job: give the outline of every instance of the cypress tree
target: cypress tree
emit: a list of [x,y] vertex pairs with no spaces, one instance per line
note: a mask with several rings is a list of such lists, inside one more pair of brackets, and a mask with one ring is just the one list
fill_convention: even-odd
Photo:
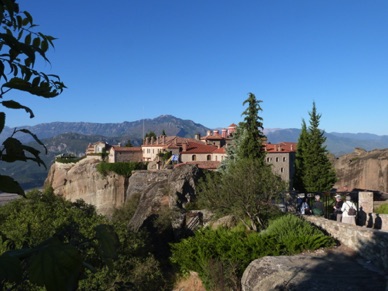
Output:
[[298,185],[299,189],[309,192],[320,192],[329,191],[336,181],[336,173],[328,157],[328,152],[325,145],[326,138],[323,131],[319,129],[319,126],[321,115],[317,113],[315,103],[314,101],[312,111],[309,112],[310,120],[310,124],[307,130],[303,131],[303,123],[302,126],[302,130],[298,145],[300,141],[301,148],[296,150],[299,151],[298,156],[297,174],[296,175],[298,182],[302,182],[302,185]]
[[240,136],[241,140],[237,151],[237,157],[239,158],[258,159],[264,162],[265,156],[265,151],[262,150],[262,142],[265,137],[263,130],[263,126],[262,117],[259,116],[259,112],[262,111],[260,104],[263,100],[257,100],[253,93],[249,93],[248,98],[243,102],[243,106],[244,105],[248,104],[248,106],[242,115],[245,115],[244,121],[239,123],[240,131]]
[[294,183],[293,181],[294,188],[301,192],[305,192],[306,191],[303,184],[304,162],[304,156],[306,149],[308,145],[308,135],[306,123],[304,119],[302,121],[302,126],[300,135],[298,139],[297,148],[295,158],[295,170]]

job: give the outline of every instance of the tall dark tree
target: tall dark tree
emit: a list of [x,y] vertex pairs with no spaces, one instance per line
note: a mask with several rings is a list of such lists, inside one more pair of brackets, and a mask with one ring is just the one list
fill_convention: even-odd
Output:
[[309,138],[307,130],[307,126],[305,121],[303,118],[302,122],[302,126],[300,135],[298,139],[297,149],[296,153],[295,162],[295,174],[294,176],[293,187],[297,190],[301,192],[305,192],[306,191],[304,187],[303,181],[304,165],[304,156],[306,149],[308,145],[308,138]]
[[265,136],[263,132],[263,119],[259,116],[259,112],[262,111],[260,104],[263,100],[257,100],[253,93],[249,93],[249,97],[243,102],[243,106],[244,105],[248,104],[248,106],[242,114],[244,116],[244,121],[239,123],[240,130],[238,138],[240,138],[240,142],[239,146],[237,150],[237,157],[240,158],[256,159],[260,160],[264,162],[265,155],[265,151],[262,150],[262,143]]
[[307,135],[299,138],[301,148],[297,149],[299,157],[299,167],[297,175],[302,183],[303,184],[298,186],[303,190],[309,192],[322,192],[331,190],[336,181],[336,174],[333,166],[329,159],[329,154],[324,144],[326,140],[326,138],[323,131],[319,129],[321,115],[317,113],[315,103],[314,101],[312,110],[309,114],[310,118],[310,123],[307,131],[301,133]]

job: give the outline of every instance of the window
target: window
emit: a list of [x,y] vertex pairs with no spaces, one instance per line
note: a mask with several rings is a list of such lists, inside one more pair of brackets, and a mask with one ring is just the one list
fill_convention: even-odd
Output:
[[192,155],[192,161],[196,161],[196,155]]
[[211,161],[211,155],[207,155],[207,161]]
[[283,162],[286,162],[286,157],[283,157]]
[[276,158],[276,162],[279,162],[279,158],[277,156]]
[[267,163],[271,162],[270,161],[270,158],[268,156],[266,159]]
[[281,167],[280,172],[283,173],[284,173],[284,169],[285,168]]

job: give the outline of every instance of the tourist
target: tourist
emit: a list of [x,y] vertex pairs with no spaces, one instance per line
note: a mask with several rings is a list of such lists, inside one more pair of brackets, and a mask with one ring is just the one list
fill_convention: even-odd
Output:
[[356,225],[355,219],[356,215],[356,210],[357,208],[355,204],[351,201],[351,197],[348,195],[347,197],[346,195],[346,200],[343,204],[341,208],[342,214],[342,222],[345,223]]
[[313,204],[312,211],[314,215],[318,216],[322,216],[324,213],[324,206],[322,202],[320,200],[320,195],[315,195],[315,202]]
[[341,222],[342,216],[342,207],[343,203],[342,198],[338,193],[335,197],[336,200],[334,206],[333,205],[334,210],[333,214],[334,216],[334,220]]
[[300,212],[303,215],[307,215],[311,214],[310,208],[307,202],[306,198],[303,198],[303,201],[301,205]]

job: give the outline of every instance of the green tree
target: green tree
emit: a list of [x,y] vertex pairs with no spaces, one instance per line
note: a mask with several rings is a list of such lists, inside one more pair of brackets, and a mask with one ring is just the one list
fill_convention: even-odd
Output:
[[211,172],[206,175],[205,179],[200,181],[198,188],[198,194],[199,204],[221,215],[233,215],[238,218],[250,229],[257,231],[265,228],[271,216],[278,212],[278,208],[274,204],[280,193],[284,192],[287,188],[286,183],[278,176],[273,173],[270,165],[265,165],[258,159],[240,159],[230,165],[228,171],[220,173],[218,172]]
[[226,147],[226,159],[221,164],[219,169],[222,171],[226,171],[232,163],[240,159],[257,159],[264,163],[266,153],[262,149],[264,137],[263,128],[262,117],[259,116],[259,112],[263,110],[260,106],[261,100],[257,100],[254,94],[249,93],[249,97],[243,102],[243,105],[249,105],[241,115],[245,115],[244,121],[239,123],[234,134],[233,141],[233,145]]
[[125,145],[125,147],[133,147],[133,146],[130,140],[128,140]]
[[[42,59],[49,63],[46,53],[53,45],[54,37],[35,31],[36,25],[34,24],[32,16],[26,11],[20,11],[18,3],[14,0],[0,0],[0,45],[2,53],[0,57],[0,82],[1,86],[0,95],[0,104],[5,109],[21,109],[26,111],[30,115],[30,119],[34,117],[33,111],[29,108],[12,99],[4,100],[4,98],[8,92],[16,90],[43,98],[51,98],[55,97],[61,93],[65,87],[57,75],[47,74],[36,69],[35,64],[38,59]],[[33,133],[26,129],[15,129],[12,135],[4,141],[0,147],[0,161],[5,162],[26,161],[30,160],[35,162],[39,165],[44,165],[43,161],[40,157],[40,151],[30,146],[24,145],[15,137],[17,133],[21,133],[30,135],[47,151],[42,142]],[[15,193],[24,195],[24,191],[16,181],[10,176],[0,175],[0,191]],[[4,111],[0,111],[0,133],[2,132],[6,123],[6,115]]]
[[146,133],[145,138],[149,137],[148,138],[150,139],[152,138],[156,139],[157,137],[154,131],[148,131],[150,132]]
[[249,97],[243,102],[243,106],[244,105],[248,104],[248,106],[242,114],[246,117],[244,117],[244,121],[239,123],[240,129],[241,127],[240,136],[236,138],[241,138],[240,144],[237,149],[237,154],[238,158],[242,158],[257,159],[264,162],[265,156],[265,151],[262,150],[262,142],[265,137],[263,130],[263,126],[262,117],[259,116],[259,112],[262,111],[260,104],[263,100],[257,100],[253,93],[249,93]]
[[301,192],[305,192],[306,191],[304,187],[303,180],[303,173],[305,172],[304,167],[304,155],[306,150],[308,146],[308,137],[307,126],[305,121],[303,118],[302,122],[302,126],[300,135],[298,139],[296,155],[295,156],[295,171],[293,187],[299,191]]
[[167,136],[165,131],[164,128],[161,135],[163,136]]
[[321,114],[317,114],[315,102],[314,101],[312,110],[309,114],[310,118],[308,130],[304,131],[302,126],[302,134],[305,136],[301,136],[299,140],[300,144],[300,149],[298,143],[297,154],[299,157],[299,163],[296,174],[301,184],[297,186],[308,192],[319,192],[330,191],[336,180],[336,174],[333,166],[329,159],[329,154],[324,144],[326,140],[326,138],[323,131],[319,129]]

